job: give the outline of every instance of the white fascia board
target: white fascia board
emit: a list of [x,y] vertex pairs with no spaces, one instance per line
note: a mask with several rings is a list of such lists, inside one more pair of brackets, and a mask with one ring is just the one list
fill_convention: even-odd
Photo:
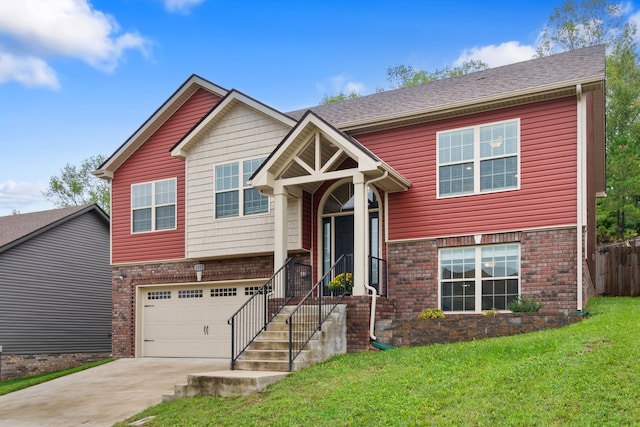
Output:
[[158,124],[158,120],[162,118],[171,110],[176,111],[189,97],[182,99],[187,92],[195,93],[198,90],[194,86],[207,90],[220,96],[225,96],[228,91],[196,75],[193,75],[159,107],[116,151],[105,163],[103,167],[93,172],[95,176],[106,179],[113,179],[114,165],[124,163],[122,156],[130,156],[133,152],[129,153],[131,146],[136,145],[140,146],[154,133],[148,134],[149,130],[153,128],[156,130],[171,116],[161,119],[162,123]]
[[447,111],[461,110],[472,106],[495,103],[509,99],[525,98],[545,93],[551,93],[557,91],[568,89],[575,89],[576,84],[588,85],[604,81],[604,75],[587,78],[576,79],[559,83],[530,88],[473,99],[441,105],[425,109],[419,109],[409,112],[398,113],[372,119],[365,119],[342,123],[336,126],[343,131],[356,131],[360,128],[372,125],[392,124],[392,123],[409,119],[413,117],[430,116],[428,115],[437,114]]
[[238,103],[243,104],[284,124],[289,127],[293,127],[296,122],[287,116],[251,98],[236,90],[232,89],[226,97],[193,129],[189,132],[175,148],[171,151],[171,155],[184,160],[191,145],[197,141],[203,131],[208,131],[211,125],[212,121],[226,114],[227,111],[232,108]]

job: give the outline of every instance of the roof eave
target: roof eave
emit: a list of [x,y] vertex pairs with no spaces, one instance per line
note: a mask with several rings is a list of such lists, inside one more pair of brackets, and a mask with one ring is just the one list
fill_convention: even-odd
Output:
[[533,102],[538,98],[545,97],[550,98],[567,95],[567,90],[575,94],[576,85],[581,84],[584,91],[600,86],[605,78],[604,74],[594,76],[566,81],[559,83],[531,88],[462,101],[434,107],[380,117],[370,118],[341,123],[335,125],[342,131],[355,134],[373,129],[377,130],[396,127],[404,124],[408,121],[427,121],[431,118],[439,118],[444,115],[465,114],[465,111],[474,108],[494,109],[502,104],[526,103]]
[[171,149],[170,154],[184,161],[191,146],[215,125],[218,116],[223,116],[238,104],[242,104],[268,116],[280,122],[289,127],[293,127],[297,122],[285,114],[278,111],[271,107],[266,105],[235,89],[231,89],[220,102],[216,105]]
[[0,254],[23,243],[47,231],[86,213],[94,210],[102,220],[108,225],[110,222],[108,215],[96,204],[90,204],[79,210],[42,226],[0,247]]
[[194,74],[187,79],[126,141],[96,170],[92,172],[95,176],[103,179],[110,180],[113,178],[113,174],[141,145],[163,125],[172,115],[178,109],[200,88],[207,90],[220,96],[225,96],[228,91],[201,77]]

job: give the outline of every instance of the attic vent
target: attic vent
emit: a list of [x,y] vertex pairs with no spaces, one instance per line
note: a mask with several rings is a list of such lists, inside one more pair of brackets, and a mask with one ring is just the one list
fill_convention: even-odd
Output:
[[171,291],[166,290],[168,291],[149,291],[147,295],[147,299],[150,300],[171,299]]
[[178,298],[202,298],[203,296],[203,290],[201,289],[192,289],[190,290],[179,290]]
[[211,297],[225,297],[236,296],[237,294],[237,288],[213,288],[215,289],[211,289]]

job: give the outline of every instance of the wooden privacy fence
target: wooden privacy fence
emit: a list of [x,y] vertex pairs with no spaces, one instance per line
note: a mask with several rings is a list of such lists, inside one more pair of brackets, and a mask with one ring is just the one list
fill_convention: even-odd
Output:
[[597,253],[596,260],[596,288],[598,293],[613,296],[640,296],[640,242],[636,240],[631,242],[626,242],[619,245],[601,247]]

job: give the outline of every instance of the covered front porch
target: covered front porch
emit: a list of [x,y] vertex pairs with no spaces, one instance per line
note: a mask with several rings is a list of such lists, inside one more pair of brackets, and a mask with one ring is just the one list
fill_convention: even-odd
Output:
[[[300,233],[308,233],[312,236],[311,253],[315,282],[328,272],[336,271],[337,263],[342,263],[341,271],[329,276],[326,285],[340,273],[351,273],[352,286],[351,293],[355,296],[381,292],[380,284],[384,268],[384,240],[388,209],[386,203],[388,194],[407,190],[411,183],[352,137],[338,130],[311,112],[307,112],[251,178],[251,185],[273,197],[274,229],[274,264],[276,268],[284,264],[288,256],[287,237],[287,207],[291,201],[305,197],[312,200],[309,225],[301,228]],[[275,295],[282,295],[285,289],[274,289]]]

